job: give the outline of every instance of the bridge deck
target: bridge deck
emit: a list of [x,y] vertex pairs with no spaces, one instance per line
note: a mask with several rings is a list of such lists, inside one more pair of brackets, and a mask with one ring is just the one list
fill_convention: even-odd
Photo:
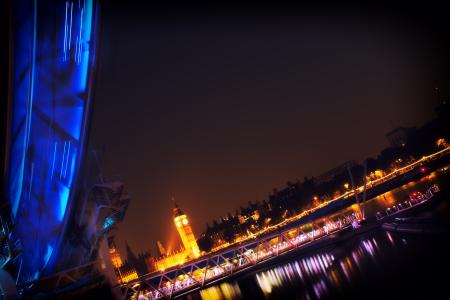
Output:
[[[267,233],[261,236],[208,255],[187,263],[176,268],[172,268],[161,272],[147,274],[137,279],[115,287],[121,289],[125,299],[168,299],[187,293],[231,276],[238,272],[254,268],[271,259],[300,248],[306,248],[313,242],[350,228],[357,215],[351,215],[342,215],[333,220],[329,220],[323,225],[319,226],[312,221],[313,229],[308,232],[303,231],[304,224],[299,224],[294,227],[292,222],[283,229],[277,228],[277,232]],[[384,177],[390,178],[396,175],[401,175],[424,163],[449,153],[450,147],[428,156]],[[429,196],[418,200],[412,199],[405,201],[404,206],[395,207],[395,211],[407,210],[428,200],[435,191],[434,187]],[[390,215],[395,212],[387,210],[385,216]],[[384,182],[389,179],[383,178],[377,184]],[[384,216],[377,215],[377,219],[381,220]],[[334,199],[328,203],[339,199]]]

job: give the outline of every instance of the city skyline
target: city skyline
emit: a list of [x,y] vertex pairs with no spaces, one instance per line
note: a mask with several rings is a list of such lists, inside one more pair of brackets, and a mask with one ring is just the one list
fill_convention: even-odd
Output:
[[[118,244],[123,248],[125,238],[136,253],[149,248],[155,253],[155,241],[160,240],[167,245],[177,234],[170,222],[171,200],[173,195],[191,217],[196,235],[203,231],[206,224],[250,201],[261,201],[276,187],[283,187],[288,180],[317,175],[350,159],[358,160],[375,155],[387,145],[385,134],[396,127],[420,126],[433,117],[437,100],[434,89],[442,78],[436,66],[440,58],[426,56],[433,49],[427,43],[429,37],[393,19],[375,17],[362,21],[355,15],[340,17],[336,14],[323,23],[324,16],[301,18],[282,15],[269,19],[260,16],[220,15],[217,19],[171,16],[148,19],[138,14],[130,16],[126,11],[119,16],[113,12],[105,15],[104,22],[109,25],[104,38],[104,47],[95,104],[91,138],[95,147],[104,150],[104,174],[118,174],[123,178],[133,198],[126,220],[119,225]],[[148,233],[148,238],[134,237],[133,233],[144,227],[160,229]],[[318,154],[323,158],[314,162],[311,158]],[[158,207],[155,215],[150,207]],[[127,122],[119,121],[126,116]]]
[[[207,227],[211,228],[211,225],[221,223],[228,220],[229,216],[236,217],[241,217],[241,212],[242,208],[247,208],[251,210],[249,205],[260,205],[267,201],[273,195],[275,191],[279,192],[285,190],[289,187],[289,184],[301,184],[301,179],[297,178],[294,180],[286,180],[286,183],[272,188],[264,199],[251,200],[242,202],[238,207],[209,220],[206,222],[204,227],[194,234],[198,236],[206,231]],[[160,240],[151,241],[154,247],[150,247],[133,251],[133,254],[149,255],[155,259],[160,259],[166,255],[170,256],[183,250],[183,242],[179,235],[178,228],[171,222],[168,223],[169,228],[173,227],[175,230],[168,239],[164,240],[168,247],[165,255],[161,256],[159,246]],[[327,175],[327,173],[332,173],[338,175],[345,173],[347,174],[347,170],[356,167],[361,166],[366,160],[375,158],[382,153],[378,153],[371,157],[366,157],[359,161],[353,160],[347,161],[337,166],[335,166],[316,176],[305,176],[302,180],[312,180],[315,182],[327,182],[331,180],[331,176],[325,179],[321,179],[322,175]],[[392,132],[398,130],[403,130],[407,131],[416,130],[416,126],[414,126],[409,128],[399,127],[385,135],[386,140],[390,141],[383,150],[393,147],[399,147],[389,140],[388,135]],[[130,251],[127,239],[123,240],[125,251],[121,250],[123,256]],[[348,190],[352,190],[350,183],[351,181],[350,177],[345,180],[347,182],[341,187]],[[178,210],[178,204],[176,204],[175,197],[171,195],[171,204],[176,206],[174,207]],[[371,174],[367,173],[366,175],[369,176],[381,171],[383,173],[382,177],[386,175],[385,170],[377,170],[376,172]],[[312,204],[314,200],[321,200],[316,196],[310,199]],[[362,178],[354,178],[358,181],[362,181]],[[435,141],[437,146],[439,141]],[[443,143],[447,143],[445,139]],[[239,215],[235,213],[239,211]],[[192,220],[188,223],[191,224]]]
[[5,54],[0,59],[5,79],[0,94],[0,144],[2,193],[0,199],[0,294],[6,299],[209,299],[288,299],[437,298],[446,293],[447,277],[439,275],[449,269],[450,187],[449,13],[444,5],[363,5],[285,4],[167,5],[145,1],[69,0],[5,0],[0,7]]

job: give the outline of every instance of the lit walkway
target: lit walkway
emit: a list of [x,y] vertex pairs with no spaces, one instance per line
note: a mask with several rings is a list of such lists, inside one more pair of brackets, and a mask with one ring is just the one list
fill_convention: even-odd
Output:
[[[313,228],[307,232],[303,230],[305,223],[292,229],[287,229],[261,237],[262,233],[271,233],[262,230],[258,237],[233,246],[190,262],[178,267],[161,272],[148,274],[130,282],[116,287],[124,290],[124,299],[154,299],[171,298],[178,295],[189,292],[227,277],[237,272],[249,269],[265,261],[302,247],[307,247],[311,242],[326,238],[331,234],[339,232],[359,224],[358,217],[355,213],[338,217],[334,220],[330,220],[320,227],[311,222]],[[371,181],[371,187],[391,179],[396,176],[404,174],[429,161],[449,153],[449,147],[425,157],[409,165],[395,171],[376,181]],[[425,202],[439,189],[432,187],[427,193],[416,198],[405,202],[376,215],[377,219],[403,211]],[[301,217],[297,216],[283,222],[283,226]],[[346,195],[332,200],[327,203],[337,200]]]
[[156,274],[151,274],[142,277],[123,286],[127,289],[124,297],[137,297],[137,299],[153,299],[170,298],[181,293],[189,291],[228,276],[234,273],[251,268],[271,258],[279,256],[285,253],[301,247],[305,247],[313,241],[319,240],[329,235],[350,227],[356,218],[355,213],[327,223],[321,227],[317,227],[307,233],[301,230],[302,225],[295,229],[291,229],[256,240],[250,241],[243,245],[229,249],[226,249],[219,253],[213,255],[181,266],[177,269],[170,270]]

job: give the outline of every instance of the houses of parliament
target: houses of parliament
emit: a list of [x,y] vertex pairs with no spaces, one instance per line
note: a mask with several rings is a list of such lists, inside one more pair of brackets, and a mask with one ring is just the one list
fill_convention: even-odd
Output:
[[109,242],[109,251],[111,260],[119,283],[124,283],[133,280],[146,273],[154,271],[162,271],[169,268],[183,264],[186,262],[199,257],[201,254],[191,227],[190,222],[186,214],[180,208],[174,201],[173,216],[173,221],[181,240],[183,246],[179,251],[169,254],[158,240],[158,248],[160,256],[157,258],[153,257],[147,253],[143,253],[136,257],[132,252],[127,243],[127,259],[124,263],[116,246],[113,242]]

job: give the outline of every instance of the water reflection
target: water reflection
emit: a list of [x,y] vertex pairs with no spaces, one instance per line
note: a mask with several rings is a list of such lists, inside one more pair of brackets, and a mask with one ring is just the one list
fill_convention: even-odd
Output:
[[[304,281],[308,278],[314,278],[320,275],[326,274],[327,269],[331,267],[334,260],[334,256],[327,253],[324,253],[305,258],[267,271],[256,274],[256,278],[258,285],[266,297],[271,293],[273,288],[280,287],[287,283],[287,282],[295,284],[298,280]],[[320,280],[314,284],[314,290],[319,294],[323,293],[327,288],[324,281]]]
[[[245,276],[240,277],[235,281],[230,281],[203,290],[194,297],[204,299],[324,299],[336,298],[346,291],[358,288],[362,283],[367,282],[371,273],[378,273],[383,275],[388,266],[395,266],[414,248],[421,249],[426,246],[414,238],[396,233],[379,230],[349,240],[341,244],[318,251],[314,254],[302,257],[296,260],[274,266],[269,269],[255,273],[251,277]],[[435,172],[415,182],[412,182],[387,192],[365,202],[364,207],[367,216],[374,216],[377,212],[393,206],[405,200],[412,192],[425,190],[435,183],[439,184],[440,179]],[[357,212],[357,205],[353,205],[322,219],[327,220],[345,213]]]
[[[308,299],[318,299],[331,298],[337,294],[340,290],[356,286],[364,279],[364,275],[374,269],[382,267],[388,263],[387,258],[393,254],[402,255],[400,251],[407,247],[407,240],[404,236],[400,236],[396,233],[380,231],[360,239],[356,239],[338,247],[330,247],[316,254],[303,257],[294,261],[273,267],[267,270],[255,273],[251,281],[240,279],[207,288],[199,292],[202,299],[243,299],[251,291],[251,297],[271,299],[285,298]],[[254,294],[255,283],[261,296]]]
[[230,284],[231,283],[224,282],[222,284],[210,287],[200,291],[200,295],[202,299],[209,300],[220,300],[224,299],[228,300],[235,299],[240,299],[241,297],[241,292],[238,284],[234,283]]
[[[354,248],[346,255],[336,258],[334,253],[340,254],[340,249],[336,248],[330,250],[322,253],[306,257],[266,271],[257,273],[255,276],[256,282],[264,295],[269,299],[273,291],[293,284],[301,287],[299,297],[308,299],[312,298],[321,299],[330,295],[330,289],[336,288],[338,291],[344,283],[351,286],[360,276],[366,269],[378,264],[379,258],[383,253],[388,251],[395,246],[393,234],[387,233],[383,235],[360,240]],[[384,246],[380,250],[380,244]]]

